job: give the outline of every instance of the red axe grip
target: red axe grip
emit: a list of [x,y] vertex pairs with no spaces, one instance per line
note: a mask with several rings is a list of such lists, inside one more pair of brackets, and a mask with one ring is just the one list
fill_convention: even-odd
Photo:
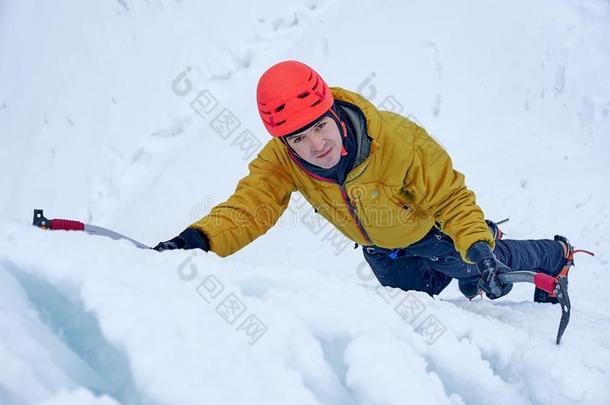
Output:
[[85,225],[84,223],[78,221],[62,219],[51,219],[50,230],[71,230],[84,231]]
[[548,293],[554,292],[556,284],[556,278],[543,273],[537,273],[534,277],[534,282],[536,287]]

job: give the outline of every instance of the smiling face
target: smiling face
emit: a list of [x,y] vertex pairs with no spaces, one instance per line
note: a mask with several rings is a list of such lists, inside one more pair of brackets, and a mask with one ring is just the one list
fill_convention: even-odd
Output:
[[304,131],[287,137],[287,142],[294,151],[303,159],[309,163],[325,169],[329,169],[335,166],[339,161],[341,157],[342,143],[340,131],[335,121],[330,116],[324,116],[311,127]]

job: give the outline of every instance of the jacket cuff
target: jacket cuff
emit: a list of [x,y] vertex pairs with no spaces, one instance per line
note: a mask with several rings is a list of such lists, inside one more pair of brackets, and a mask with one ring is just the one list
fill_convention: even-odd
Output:
[[209,241],[206,235],[202,232],[193,228],[187,228],[178,236],[184,240],[184,245],[180,248],[185,249],[193,249],[198,248],[203,250],[207,252],[210,250]]

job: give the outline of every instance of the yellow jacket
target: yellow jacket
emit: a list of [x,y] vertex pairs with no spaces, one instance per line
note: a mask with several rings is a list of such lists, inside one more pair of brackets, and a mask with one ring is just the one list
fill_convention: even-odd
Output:
[[316,178],[301,168],[290,156],[284,144],[277,137],[269,141],[249,166],[249,174],[240,180],[234,193],[227,201],[214,207],[209,214],[190,226],[204,232],[209,240],[211,250],[223,257],[232,254],[263,234],[275,224],[288,205],[292,191],[299,191],[316,210],[348,238],[364,246],[374,245],[385,248],[405,247],[416,242],[426,235],[433,226],[437,226],[452,238],[463,259],[467,262],[466,251],[476,241],[487,241],[493,248],[494,242],[485,222],[482,210],[476,203],[474,193],[466,188],[463,175],[454,169],[449,155],[425,130],[406,118],[391,112],[380,111],[360,95],[340,88],[331,88],[334,98],[352,104],[361,110],[366,120],[366,131],[371,141],[368,157],[350,171],[343,185]]

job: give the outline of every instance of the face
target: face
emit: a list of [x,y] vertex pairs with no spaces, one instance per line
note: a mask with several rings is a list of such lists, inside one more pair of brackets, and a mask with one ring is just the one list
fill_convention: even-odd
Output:
[[300,133],[291,136],[287,138],[287,142],[296,153],[303,159],[309,163],[325,169],[329,169],[335,166],[339,161],[341,157],[342,143],[340,131],[335,121],[331,117],[325,116],[310,128]]

